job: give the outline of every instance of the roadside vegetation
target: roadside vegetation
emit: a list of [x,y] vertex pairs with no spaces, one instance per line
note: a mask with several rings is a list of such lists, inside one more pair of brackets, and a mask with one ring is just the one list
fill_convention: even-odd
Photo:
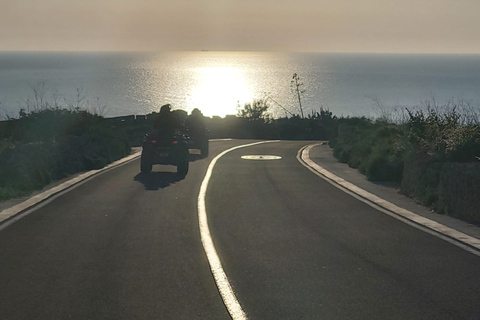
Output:
[[127,136],[108,125],[105,118],[77,109],[73,110],[57,108],[49,108],[27,113],[22,111],[19,118],[0,122],[0,201],[15,197],[26,195],[36,189],[40,189],[51,182],[72,174],[83,171],[100,168],[129,154],[130,150]]
[[480,224],[480,130],[479,113],[465,103],[448,102],[442,106],[430,101],[422,108],[415,110],[405,109],[400,121],[385,117],[374,120],[365,118],[346,118],[338,119],[335,130],[330,138],[330,145],[333,149],[336,158],[352,167],[357,168],[370,180],[394,182],[398,185],[402,193],[433,209],[438,213],[451,215],[472,223]]
[[[377,119],[362,117],[337,117],[324,108],[306,115],[292,113],[282,118],[275,118],[270,115],[269,99],[259,99],[238,108],[237,115],[206,118],[206,123],[210,131],[210,138],[328,140],[336,158],[361,172],[371,181],[384,181],[396,184],[403,193],[440,213],[455,216],[472,223],[480,224],[480,126],[479,113],[467,104],[451,102],[441,105],[429,101],[423,108],[405,109],[396,115],[384,113]],[[40,189],[49,183],[75,173],[102,167],[129,154],[131,146],[139,146],[145,134],[149,132],[157,114],[108,118],[86,110],[78,103],[65,106],[42,104],[30,106],[29,111],[21,110],[18,117],[0,122],[0,201],[28,194],[34,190]]]

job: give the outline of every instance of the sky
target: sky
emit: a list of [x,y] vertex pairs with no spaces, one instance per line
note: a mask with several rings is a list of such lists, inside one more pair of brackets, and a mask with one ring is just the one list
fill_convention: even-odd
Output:
[[448,53],[480,53],[480,0],[474,0],[0,0],[0,51],[19,51],[27,50],[42,51],[180,51],[189,50],[315,52]]

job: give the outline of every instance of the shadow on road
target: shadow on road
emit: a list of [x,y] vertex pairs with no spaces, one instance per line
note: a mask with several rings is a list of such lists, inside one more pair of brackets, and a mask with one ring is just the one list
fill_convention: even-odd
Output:
[[[185,177],[173,172],[157,172],[143,173],[139,172],[134,178],[134,181],[140,182],[144,185],[146,190],[157,190],[165,188],[175,183],[184,179]],[[189,162],[193,162],[205,159],[205,157],[203,157],[198,153],[189,153]]]
[[189,160],[190,162],[194,162],[198,160],[202,160],[206,158],[204,157],[203,157],[199,154],[194,153],[190,153],[189,156]]
[[176,173],[170,172],[153,172],[149,173],[139,173],[134,177],[134,181],[140,182],[144,185],[146,190],[157,190],[165,188],[175,183],[184,179],[184,177]]

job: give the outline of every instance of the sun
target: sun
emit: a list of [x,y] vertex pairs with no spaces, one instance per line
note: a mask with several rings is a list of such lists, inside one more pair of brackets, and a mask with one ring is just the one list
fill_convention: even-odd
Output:
[[197,85],[193,88],[189,103],[189,105],[198,108],[207,116],[218,116],[223,117],[229,114],[237,114],[237,105],[242,105],[247,102],[251,101],[253,96],[248,83],[241,69],[230,67],[203,67],[197,69]]

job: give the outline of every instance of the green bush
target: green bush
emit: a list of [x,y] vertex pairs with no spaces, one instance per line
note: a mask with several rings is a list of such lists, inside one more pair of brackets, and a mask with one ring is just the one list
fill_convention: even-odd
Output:
[[20,141],[24,143],[40,141],[53,141],[66,134],[68,128],[72,127],[73,122],[86,112],[75,111],[57,108],[52,109],[44,109],[27,114],[23,112],[20,119],[11,120],[12,129],[11,136],[14,141]]
[[362,172],[366,175],[368,180],[377,181],[388,181],[400,183],[402,177],[404,165],[403,160],[401,155],[397,153],[391,145],[383,144],[378,146],[374,146],[370,155],[361,165],[360,170]]
[[473,161],[480,151],[480,128],[479,124],[462,124],[461,120],[463,117],[457,112],[455,107],[441,113],[434,109],[429,108],[425,111],[421,110],[414,112],[408,111],[409,115],[409,120],[407,124],[408,130],[408,139],[413,150],[421,151],[425,153],[434,155],[438,158],[451,162],[451,161],[466,162]]
[[77,172],[94,169],[98,169],[129,154],[130,150],[128,138],[122,131],[116,130],[103,118],[83,111],[75,111],[56,109],[49,109],[22,115],[22,118],[14,120],[7,125],[2,126],[13,128],[10,132],[10,136],[5,136],[2,142],[0,152],[0,200],[27,194],[36,189],[40,189],[52,181]]
[[337,129],[330,141],[330,145],[334,148],[334,156],[340,161],[348,164],[354,168],[358,168],[361,164],[368,156],[374,143],[371,136],[373,133],[373,124],[369,119],[363,118],[343,118],[338,120]]
[[231,136],[237,138],[274,139],[309,140],[325,140],[330,138],[336,124],[336,117],[328,110],[321,108],[319,112],[313,112],[305,118],[298,115],[276,119],[272,118],[268,112],[270,106],[268,100],[260,99],[253,102],[245,104],[243,108],[238,110],[238,116],[234,120],[230,117],[225,118],[225,128],[233,129]]
[[366,175],[369,180],[380,181],[389,181],[400,182],[403,170],[403,156],[405,151],[404,142],[404,132],[402,127],[384,122],[375,122],[366,118],[347,118],[345,119],[339,119],[337,129],[330,142],[330,146],[332,146],[334,151],[334,156],[340,161],[345,163],[354,168],[358,168],[360,172]]
[[402,193],[417,200],[424,205],[432,207],[438,212],[452,215],[473,223],[479,223],[480,197],[479,172],[480,148],[480,125],[472,121],[462,122],[465,118],[453,108],[449,109],[443,108],[443,112],[439,112],[439,108],[430,108],[413,112],[408,110],[408,119],[405,123],[394,124],[383,121],[374,121],[364,118],[356,118],[338,119],[337,126],[330,143],[338,160],[358,169],[370,180],[381,181],[393,181],[401,184]]
[[[2,189],[0,197],[4,197],[10,195],[23,195],[33,190],[41,188],[52,181],[52,175],[54,164],[54,147],[52,144],[40,143],[28,143],[30,144],[18,145],[5,151],[0,154],[0,175],[2,178],[0,181],[0,189]],[[2,201],[7,198],[0,198]]]

